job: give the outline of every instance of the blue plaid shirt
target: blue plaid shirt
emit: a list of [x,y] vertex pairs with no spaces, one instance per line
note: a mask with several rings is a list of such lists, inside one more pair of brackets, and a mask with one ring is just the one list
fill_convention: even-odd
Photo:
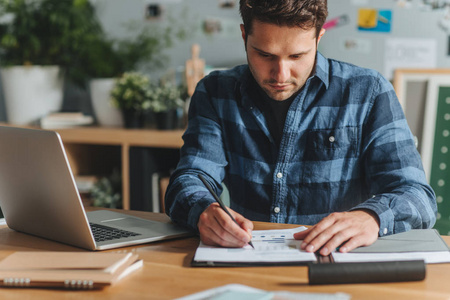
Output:
[[227,71],[213,72],[199,83],[191,101],[188,126],[183,136],[184,144],[181,150],[181,159],[172,177],[166,196],[166,211],[173,221],[196,230],[199,216],[214,200],[197,176],[201,173],[220,196],[222,190],[221,183],[225,182],[230,194],[230,207],[252,221],[260,221],[312,225],[333,212],[367,209],[376,213],[380,221],[379,236],[406,231],[413,228],[430,228],[435,224],[437,210],[434,192],[428,184],[410,130],[391,84],[377,72],[326,58],[317,53],[315,74],[309,78],[289,109],[281,142],[278,147],[269,131],[264,113],[258,109],[259,94],[252,86],[253,78],[246,64]]

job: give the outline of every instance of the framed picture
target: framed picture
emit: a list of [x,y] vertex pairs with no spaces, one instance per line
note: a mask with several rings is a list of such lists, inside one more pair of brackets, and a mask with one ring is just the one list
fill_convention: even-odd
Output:
[[450,75],[443,77],[433,77],[428,82],[428,87],[423,132],[423,141],[421,149],[421,153],[423,164],[428,181],[436,194],[438,209],[437,221],[435,227],[442,234],[450,234],[450,136]]
[[[433,172],[438,169],[447,170],[441,162],[445,164],[445,160],[450,157],[448,151],[450,151],[450,75],[444,77],[433,77],[429,80],[428,85],[427,97],[424,118],[423,135],[423,142],[421,148],[421,153],[425,171],[427,175],[427,179],[431,182]],[[447,172],[450,176],[450,165],[449,163]],[[448,183],[450,184],[450,179]]]
[[424,113],[427,100],[428,83],[431,78],[448,78],[450,75],[450,69],[396,69],[394,75],[393,86],[404,112],[410,128],[415,137],[419,152],[421,152],[424,121]]

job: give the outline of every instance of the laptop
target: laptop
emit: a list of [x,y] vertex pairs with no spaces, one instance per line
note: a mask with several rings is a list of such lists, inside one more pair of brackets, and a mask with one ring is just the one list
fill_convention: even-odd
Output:
[[103,250],[193,235],[193,233],[174,224],[148,220],[109,210],[85,211],[60,137],[57,132],[51,131],[0,126],[0,206],[7,224],[10,229],[90,250]]

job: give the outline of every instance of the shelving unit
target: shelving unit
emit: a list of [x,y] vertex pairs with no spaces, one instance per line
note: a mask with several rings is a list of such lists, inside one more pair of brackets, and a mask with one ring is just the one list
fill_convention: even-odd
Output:
[[82,127],[84,128],[55,129],[60,135],[67,153],[72,170],[75,175],[80,174],[85,174],[93,170],[97,172],[109,172],[120,161],[122,180],[122,200],[124,209],[130,209],[130,184],[129,180],[130,176],[130,147],[143,147],[156,148],[179,149],[183,145],[182,136],[184,130],[173,130],[167,131],[148,129],[130,129],[114,128],[92,127]]

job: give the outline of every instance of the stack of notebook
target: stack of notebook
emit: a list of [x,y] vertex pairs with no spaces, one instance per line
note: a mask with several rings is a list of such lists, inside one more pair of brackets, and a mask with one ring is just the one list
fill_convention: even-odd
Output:
[[102,288],[113,284],[132,272],[142,267],[143,263],[136,254],[128,253],[103,253],[81,252],[15,252],[0,262],[0,286],[7,287],[45,287],[79,289],[87,289]]

